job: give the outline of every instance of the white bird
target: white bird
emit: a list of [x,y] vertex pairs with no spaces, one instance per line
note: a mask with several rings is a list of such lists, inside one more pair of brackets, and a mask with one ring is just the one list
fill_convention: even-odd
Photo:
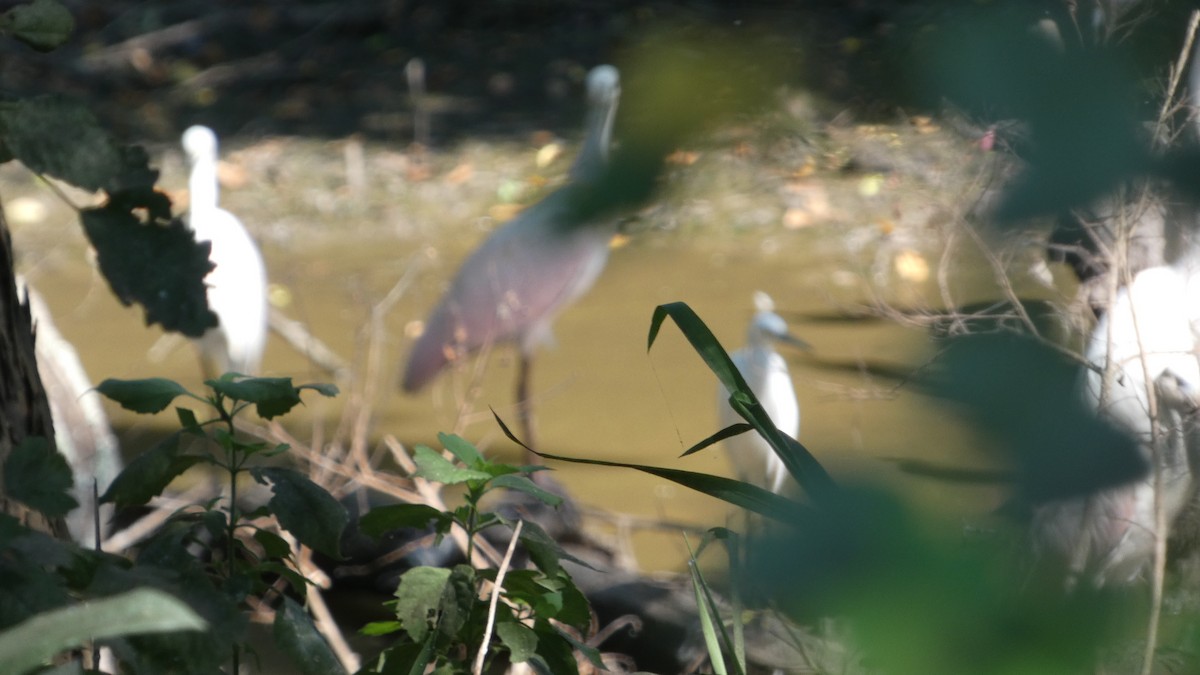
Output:
[[[1196,354],[1197,338],[1189,310],[1193,276],[1174,266],[1156,266],[1139,272],[1128,287],[1121,290],[1111,308],[1096,325],[1087,348],[1087,359],[1102,372],[1088,371],[1084,394],[1092,407],[1137,438],[1142,454],[1154,467],[1148,476],[1083,497],[1050,502],[1035,509],[1033,528],[1034,553],[1064,562],[1072,576],[1082,575],[1096,585],[1131,582],[1140,576],[1153,560],[1157,529],[1155,513],[1156,473],[1162,490],[1159,495],[1168,526],[1182,510],[1197,488],[1192,466],[1200,457],[1200,442],[1193,413],[1200,407],[1200,362]],[[1151,418],[1151,391],[1154,397],[1157,419]],[[1106,388],[1104,370],[1113,374]]]
[[[746,345],[732,354],[731,359],[777,428],[795,440],[799,437],[800,411],[785,359],[774,350],[774,342],[781,342],[805,349],[809,348],[808,344],[790,334],[785,320],[775,313],[773,300],[765,292],[757,291],[754,296],[756,311],[748,329]],[[740,480],[780,494],[790,477],[784,465],[766,440],[752,430],[723,441],[726,451]],[[722,428],[745,421],[728,405],[729,393],[722,385],[718,390],[718,413]]]
[[193,341],[198,348],[206,377],[216,377],[231,371],[249,375],[258,374],[267,336],[267,279],[265,266],[259,249],[239,219],[218,206],[217,139],[212,130],[203,126],[192,126],[183,133],[182,142],[191,170],[189,182],[190,201],[188,222],[198,242],[207,241],[211,243],[210,261],[216,266],[205,278],[209,308],[217,315],[220,324]]

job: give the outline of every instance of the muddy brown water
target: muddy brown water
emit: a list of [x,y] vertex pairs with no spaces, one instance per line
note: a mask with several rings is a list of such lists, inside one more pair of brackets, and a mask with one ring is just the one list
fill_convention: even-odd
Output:
[[[952,520],[974,517],[996,506],[1000,487],[942,483],[900,472],[896,459],[976,468],[991,465],[979,439],[952,413],[914,392],[837,365],[865,360],[916,366],[931,352],[925,333],[886,322],[818,321],[814,317],[837,314],[843,303],[861,301],[872,283],[896,299],[935,298],[936,247],[901,244],[868,219],[843,218],[840,222],[791,230],[778,223],[731,235],[730,230],[639,231],[614,252],[596,288],[555,323],[556,346],[539,354],[534,367],[537,424],[540,446],[554,453],[731,474],[718,447],[680,460],[683,450],[716,430],[716,381],[672,325],[648,354],[645,341],[654,305],[681,300],[689,303],[730,350],[742,344],[755,290],[768,291],[797,334],[814,346],[810,353],[786,353],[802,410],[801,440],[839,479],[884,481],[926,510]],[[489,416],[489,406],[513,423],[513,350],[499,347],[490,356],[465,426],[459,420],[461,402],[473,378],[476,361],[444,374],[428,390],[410,397],[394,388],[416,328],[437,299],[459,263],[490,227],[485,220],[452,229],[425,228],[421,236],[389,234],[388,227],[346,227],[347,234],[302,244],[278,234],[279,223],[243,217],[262,244],[281,308],[345,358],[362,365],[371,311],[415,263],[410,284],[384,320],[380,393],[374,403],[373,439],[392,434],[406,444],[436,444],[436,433],[455,429],[487,451],[509,459],[520,458]],[[74,342],[92,379],[164,376],[199,387],[198,365],[190,346],[182,341],[163,356],[150,357],[162,332],[143,326],[139,309],[121,308],[88,262],[85,245],[69,214],[52,202],[42,221],[16,222],[12,228],[24,270],[47,298],[63,335]],[[726,524],[735,514],[730,506],[636,471],[552,463],[562,482],[586,504],[611,511],[704,526]],[[648,569],[679,569],[686,559],[686,546],[679,532],[639,529],[634,536],[639,564]],[[293,376],[298,382],[330,380],[277,336],[271,336],[263,374]],[[166,432],[174,416],[136,417],[108,406],[126,447],[144,447]],[[310,437],[314,418],[333,428],[341,403],[312,396],[286,423],[301,438]],[[229,208],[271,201],[250,187],[226,191]],[[990,275],[983,264],[955,264],[955,278],[969,286]],[[46,193],[19,181],[8,191],[46,202]],[[915,259],[928,266],[927,275],[898,272]],[[449,209],[446,219],[459,219],[458,210]]]

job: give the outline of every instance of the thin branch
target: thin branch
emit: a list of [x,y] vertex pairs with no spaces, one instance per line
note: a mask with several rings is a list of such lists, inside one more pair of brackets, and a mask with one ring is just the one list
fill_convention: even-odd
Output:
[[494,627],[497,606],[505,577],[510,566],[511,560],[523,526],[523,520],[518,520],[507,550],[497,571],[491,594],[487,623],[475,661],[473,671],[473,675],[482,675],[484,663]]

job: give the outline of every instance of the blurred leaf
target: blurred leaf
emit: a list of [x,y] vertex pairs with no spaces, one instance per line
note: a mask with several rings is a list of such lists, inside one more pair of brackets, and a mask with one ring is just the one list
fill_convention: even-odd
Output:
[[982,430],[996,438],[1015,469],[1018,493],[1036,502],[1085,495],[1144,476],[1149,468],[1134,439],[1092,411],[1079,391],[1084,369],[1037,340],[1007,333],[958,337],[949,343],[936,371],[922,383],[934,394],[959,405]]
[[[129,195],[130,201],[114,199],[102,207],[83,209],[81,216],[85,232],[96,252],[100,269],[119,301],[126,307],[137,302],[144,308],[146,325],[161,324],[164,330],[180,332],[189,337],[198,337],[218,325],[217,316],[208,309],[204,277],[214,268],[209,260],[210,242],[197,243],[193,234],[178,218],[169,218],[169,205],[166,219],[153,215],[165,207],[151,194]],[[144,224],[131,210],[147,208],[152,217]]]
[[747,432],[752,432],[757,433],[752,425],[745,423],[736,423],[719,431],[689,448],[679,456],[682,458],[688,456],[729,438],[731,438]]
[[[100,383],[95,389],[104,396],[116,402],[124,408],[140,414],[152,414],[160,412],[165,409],[179,396],[187,395],[188,391],[176,382],[163,378],[152,378],[137,380],[121,380],[109,378]],[[191,421],[195,420],[194,414],[188,411]],[[184,413],[180,411],[181,420],[186,421],[183,417]]]
[[393,530],[401,528],[427,529],[431,522],[440,522],[452,519],[449,515],[426,504],[393,504],[373,508],[359,519],[358,527],[365,534],[377,538]]
[[1034,584],[1012,564],[1011,543],[997,538],[965,544],[958,526],[935,531],[929,519],[918,519],[895,497],[878,490],[848,487],[832,498],[828,509],[803,515],[790,530],[777,532],[749,547],[749,561],[741,581],[750,589],[770,598],[800,623],[832,616],[844,618],[853,628],[855,647],[862,650],[865,662],[884,664],[894,675],[925,675],[929,673],[972,673],[984,675],[1091,672],[1098,654],[1117,637],[1113,630],[1123,621],[1140,622],[1143,613],[1117,601],[1122,596],[1079,587],[1069,596],[1059,587],[1049,591]]
[[0,16],[0,31],[40,51],[49,51],[66,42],[74,28],[74,21],[69,11],[55,0],[33,0],[33,2],[13,7]]
[[4,663],[6,671],[17,675],[31,671],[58,654],[91,641],[132,634],[178,631],[199,631],[205,629],[206,623],[184,603],[168,594],[152,589],[137,589],[120,595],[40,614],[19,625],[0,634],[0,663]]
[[325,639],[316,628],[307,612],[290,597],[284,597],[281,607],[276,609],[276,613],[273,632],[276,645],[291,658],[293,664],[305,675],[330,675],[347,673]]
[[481,471],[459,467],[448,460],[440,453],[424,445],[419,445],[414,449],[413,460],[419,469],[415,475],[431,481],[449,485],[459,484],[469,481],[485,481],[492,478],[491,474]]
[[344,507],[326,491],[295,470],[275,467],[263,467],[250,470],[257,480],[265,478],[270,481],[273,494],[268,506],[278,519],[282,527],[295,536],[302,544],[335,558],[340,558],[340,540],[349,518]]
[[49,175],[90,191],[104,189],[112,191],[114,183],[124,170],[122,151],[83,102],[58,95],[48,95],[0,103],[0,122],[5,144],[15,157],[35,172]]
[[172,480],[199,462],[204,461],[203,457],[192,455],[182,455],[180,445],[181,432],[175,432],[149,450],[136,457],[116,478],[101,498],[101,503],[113,503],[119,508],[144,505],[152,498],[160,494]]
[[12,449],[4,463],[3,472],[5,496],[16,500],[52,518],[63,516],[80,504],[70,493],[74,485],[73,473],[64,456],[55,450],[44,437],[26,437]]

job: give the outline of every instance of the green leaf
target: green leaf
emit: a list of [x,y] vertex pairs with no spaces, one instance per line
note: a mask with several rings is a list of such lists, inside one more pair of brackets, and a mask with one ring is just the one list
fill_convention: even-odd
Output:
[[506,474],[492,478],[491,485],[499,487],[503,487],[529,494],[549,506],[556,507],[562,504],[562,497],[542,489],[526,476],[511,474]]
[[440,606],[440,614],[437,620],[438,633],[451,640],[461,639],[464,629],[472,614],[472,609],[477,603],[482,604],[477,595],[476,572],[471,565],[459,564],[452,569]]
[[290,557],[292,552],[291,548],[287,541],[277,534],[267,530],[259,529],[254,532],[254,538],[263,548],[267,556],[276,559],[285,559]]
[[336,558],[340,558],[340,540],[349,518],[345,508],[326,491],[298,472],[285,468],[256,468],[252,470],[256,478],[270,480],[274,496],[267,504],[284,528],[297,537],[300,542],[316,550]]
[[507,611],[497,616],[505,619],[498,620],[495,626],[495,632],[500,641],[510,651],[510,660],[515,663],[524,662],[537,653],[538,637],[534,630],[528,627],[512,618],[511,613]]
[[423,504],[397,504],[375,507],[359,519],[358,526],[363,533],[376,538],[390,531],[401,528],[426,529],[432,521],[437,521],[440,525],[443,521],[452,520],[449,515],[433,507]]
[[0,31],[40,51],[49,51],[65,43],[74,29],[74,21],[69,11],[55,0],[33,0],[31,4],[19,5],[0,15]]
[[308,383],[310,384],[299,385],[297,388],[301,390],[307,389],[311,389],[329,398],[333,398],[339,395],[340,391],[336,385],[329,383]]
[[40,614],[0,634],[0,663],[5,663],[5,671],[17,675],[31,671],[58,654],[82,645],[91,640],[100,640],[125,635],[182,631],[200,631],[206,628],[206,622],[180,600],[162,591],[145,588],[102,599]]
[[416,642],[423,642],[440,610],[443,596],[450,580],[451,570],[442,568],[428,567],[417,567],[407,571],[401,576],[395,595],[397,599],[396,614],[406,633]]
[[294,599],[284,596],[281,608],[277,608],[273,631],[276,645],[291,658],[294,665],[305,675],[327,675],[342,674],[346,672],[324,638],[317,630],[307,612]]
[[191,409],[180,407],[176,407],[177,416],[181,426],[187,432],[198,435],[202,434],[202,428],[195,414]]
[[[197,243],[194,235],[180,219],[171,217],[169,200],[156,193],[144,191],[115,195],[105,206],[81,210],[81,218],[86,235],[96,251],[99,267],[119,301],[125,306],[137,303],[144,307],[146,324],[161,324],[164,330],[179,332],[190,337],[198,337],[219,324],[216,315],[208,309],[206,288],[203,279],[214,268],[209,259],[210,242]],[[150,214],[146,223],[134,212]]]
[[392,621],[379,621],[368,623],[359,630],[360,634],[368,636],[380,636],[394,633],[402,629],[402,624],[398,621]]
[[413,459],[418,468],[416,475],[431,481],[449,485],[459,484],[469,481],[488,481],[492,476],[488,473],[481,471],[459,467],[448,460],[438,452],[424,445],[417,445],[414,451]]
[[186,389],[174,381],[163,378],[152,378],[137,380],[121,380],[109,378],[100,383],[96,388],[100,393],[128,410],[142,414],[152,414],[160,412],[165,409],[178,397],[189,393]]
[[[808,507],[753,485],[724,477],[674,469],[629,463],[568,457],[530,450],[540,457],[574,463],[633,469],[665,479],[783,523],[792,522],[798,514]],[[523,447],[527,447],[513,435],[501,418],[493,413],[506,436]]]
[[58,453],[44,437],[27,437],[14,447],[4,463],[4,485],[6,496],[18,500],[26,505],[51,517],[62,516],[79,505],[70,492],[74,484],[72,471],[64,456]]
[[578,675],[578,665],[575,659],[573,648],[560,632],[549,626],[547,622],[538,621],[535,625],[534,630],[538,638],[538,652],[529,659],[530,664],[539,672],[557,675]]
[[438,438],[439,442],[466,466],[476,468],[487,462],[482,455],[472,444],[461,437],[453,434],[439,433]]
[[[814,498],[822,498],[836,487],[831,477],[806,448],[777,429],[722,346],[697,314],[685,303],[677,302],[657,306],[653,314],[648,339],[648,350],[652,347],[664,320],[670,316],[696,351],[730,394],[729,405],[764,437],[783,462],[791,476]],[[701,445],[711,443],[711,437]]]
[[215,391],[234,400],[243,401],[255,404],[258,414],[265,419],[270,419],[288,412],[301,402],[298,388],[293,385],[291,378],[246,378],[236,379],[232,377],[224,376],[215,380],[209,380],[205,383]]
[[61,95],[49,95],[6,102],[0,108],[0,125],[3,129],[5,144],[14,156],[35,172],[49,175],[90,191],[111,188],[113,177],[122,173],[122,156],[120,148],[84,103]]
[[152,498],[160,494],[170,482],[194,465],[207,459],[201,456],[181,454],[180,441],[181,432],[175,432],[149,450],[138,456],[121,472],[101,498],[102,503],[112,502],[120,508],[144,505]]

